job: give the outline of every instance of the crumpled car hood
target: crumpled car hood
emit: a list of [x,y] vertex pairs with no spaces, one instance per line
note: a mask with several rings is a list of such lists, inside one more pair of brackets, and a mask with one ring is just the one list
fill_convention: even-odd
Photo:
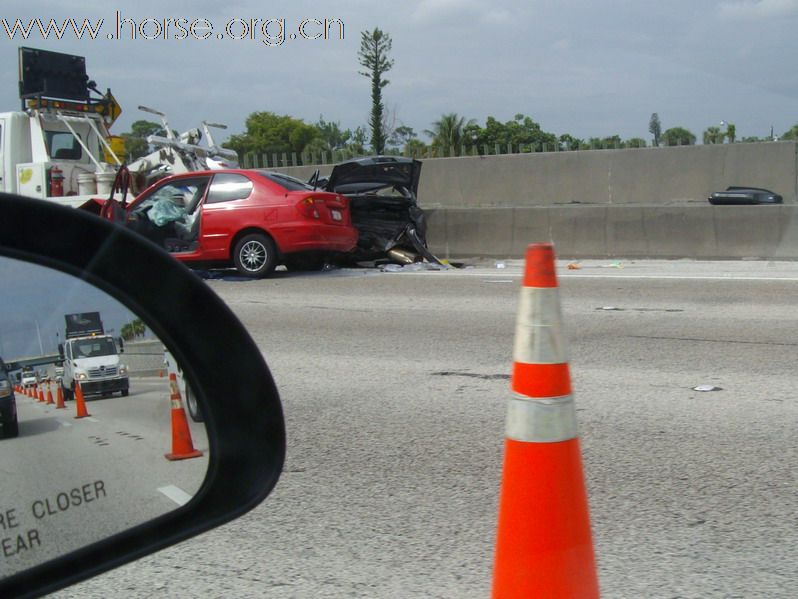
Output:
[[332,171],[324,186],[325,190],[345,194],[359,194],[390,186],[401,186],[412,192],[413,196],[417,197],[418,187],[422,163],[417,160],[403,157],[383,156],[375,156],[349,161],[335,166]]

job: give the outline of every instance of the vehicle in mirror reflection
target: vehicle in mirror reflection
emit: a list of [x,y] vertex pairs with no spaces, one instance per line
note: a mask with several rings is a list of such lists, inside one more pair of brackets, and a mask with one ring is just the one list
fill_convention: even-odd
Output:
[[[185,394],[190,387],[173,358],[167,365],[164,345],[129,308],[82,280],[52,269],[0,256],[0,279],[14,282],[0,290],[0,427],[0,472],[4,473],[0,496],[0,580],[165,514],[187,503],[203,483],[208,468],[209,442],[197,406],[194,419],[186,417]],[[79,321],[90,328],[77,330],[69,325]]]

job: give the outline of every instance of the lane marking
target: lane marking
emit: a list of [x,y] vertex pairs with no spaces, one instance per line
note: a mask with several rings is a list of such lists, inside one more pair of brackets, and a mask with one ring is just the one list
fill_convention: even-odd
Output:
[[173,485],[169,485],[156,489],[160,492],[180,506],[184,505],[192,499],[192,495],[187,493],[178,487]]
[[59,424],[63,427],[71,427],[73,426],[72,423],[67,422],[62,420],[58,420]]
[[90,417],[86,417],[86,420],[96,423],[99,423],[100,421],[93,417],[89,416]]

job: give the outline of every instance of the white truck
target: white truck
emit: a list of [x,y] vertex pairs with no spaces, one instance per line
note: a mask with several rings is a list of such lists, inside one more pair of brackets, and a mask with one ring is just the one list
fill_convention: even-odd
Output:
[[58,347],[65,367],[61,382],[66,399],[72,399],[78,382],[84,395],[107,395],[117,392],[126,397],[129,393],[129,380],[127,366],[121,361],[114,338],[105,334],[99,312],[65,314],[66,329],[65,342]]
[[0,191],[37,198],[54,200],[77,207],[103,190],[108,198],[120,159],[113,150],[108,129],[122,111],[109,91],[101,95],[85,73],[85,58],[24,47],[19,49],[19,61],[21,110],[0,113]]
[[[21,110],[0,113],[0,191],[54,201],[78,208],[96,198],[105,199],[109,197],[118,168],[125,159],[123,139],[110,135],[109,128],[122,112],[109,88],[103,95],[87,76],[83,57],[23,47],[19,49],[20,95]],[[138,108],[161,116],[166,136],[149,136],[147,142],[156,149],[148,155],[129,164],[127,169],[134,175],[132,193],[138,193],[155,178],[194,170],[235,166],[237,153],[216,145],[208,128],[225,126],[202,122],[208,148],[197,145],[203,136],[199,129],[192,129],[178,136],[169,127],[164,114],[145,107]]]

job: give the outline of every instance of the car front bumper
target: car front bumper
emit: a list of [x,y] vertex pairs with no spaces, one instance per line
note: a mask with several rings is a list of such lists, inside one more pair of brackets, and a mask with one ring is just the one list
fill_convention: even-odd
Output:
[[129,379],[126,377],[118,377],[120,378],[102,379],[98,380],[94,379],[80,382],[81,389],[84,395],[89,395],[104,394],[122,391],[127,391],[129,388]]

